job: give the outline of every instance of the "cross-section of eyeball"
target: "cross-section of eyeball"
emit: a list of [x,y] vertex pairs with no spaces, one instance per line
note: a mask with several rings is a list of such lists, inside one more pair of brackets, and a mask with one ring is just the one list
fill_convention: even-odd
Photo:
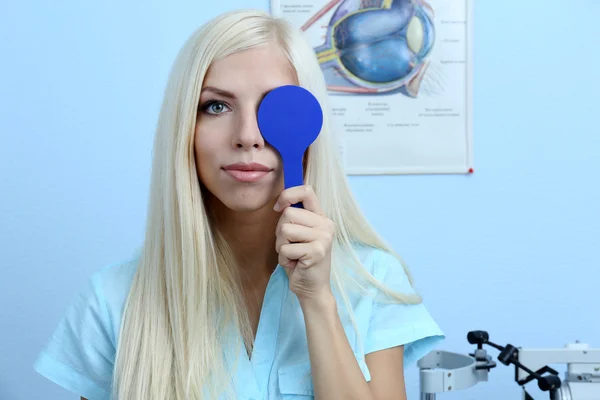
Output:
[[325,44],[316,49],[319,61],[324,72],[330,92],[370,93],[399,91],[410,97],[416,97],[428,63],[427,58],[433,47],[435,36],[433,21],[433,9],[423,0],[391,0],[367,1],[345,0],[338,7],[329,21]]

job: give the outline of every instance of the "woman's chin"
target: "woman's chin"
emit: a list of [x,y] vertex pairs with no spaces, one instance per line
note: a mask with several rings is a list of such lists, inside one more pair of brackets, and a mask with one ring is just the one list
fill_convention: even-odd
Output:
[[216,212],[231,212],[229,211],[244,213],[255,212],[263,210],[268,210],[273,211],[273,207],[279,195],[283,189],[283,184],[281,188],[264,185],[251,185],[240,187],[238,185],[232,186],[228,185],[224,185],[218,189],[212,192],[209,191],[211,199],[210,203],[212,203],[211,207],[216,207]]
[[251,212],[255,212],[263,210],[268,209],[272,211],[275,200],[270,198],[264,197],[264,198],[257,196],[222,198],[221,201],[225,206],[228,209],[235,212],[241,212],[246,213]]
[[262,211],[266,209],[272,209],[272,204],[265,204],[267,203],[259,204],[250,204],[246,203],[244,204],[233,204],[227,207],[228,209],[234,212],[245,213],[249,213]]

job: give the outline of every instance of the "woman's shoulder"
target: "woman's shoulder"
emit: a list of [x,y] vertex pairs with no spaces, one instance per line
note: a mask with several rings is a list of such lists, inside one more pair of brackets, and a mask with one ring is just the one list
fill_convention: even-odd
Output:
[[398,278],[404,278],[409,279],[407,271],[398,256],[387,250],[377,247],[370,246],[362,243],[354,243],[352,246],[354,252],[358,258],[362,267],[379,282],[383,282],[389,273],[395,273]]
[[92,277],[98,279],[111,281],[111,283],[126,282],[131,283],[132,280],[138,265],[141,253],[139,249],[127,257],[125,257],[117,261],[106,265],[97,270],[93,273]]
[[[364,354],[402,345],[405,347],[405,360],[406,366],[414,362],[437,346],[444,338],[444,334],[415,290],[409,270],[403,264],[402,260],[391,251],[360,244],[354,245],[353,249],[363,268],[382,286],[399,295],[393,302],[386,296],[378,296],[383,293],[377,288],[369,285],[370,297],[358,292],[352,292],[349,297],[361,336],[364,340]],[[346,333],[352,334],[349,328]]]
[[49,339],[36,360],[34,367],[37,372],[61,386],[85,398],[108,398],[121,321],[121,317],[138,262],[138,256],[133,256],[128,260],[108,265],[94,272],[87,280],[86,284],[79,289],[67,307]]
[[105,266],[96,271],[90,278],[91,285],[93,289],[97,294],[100,302],[105,304],[109,319],[112,325],[111,329],[115,338],[117,338],[120,327],[121,318],[124,308],[139,262],[139,254],[137,253],[127,258],[122,260]]

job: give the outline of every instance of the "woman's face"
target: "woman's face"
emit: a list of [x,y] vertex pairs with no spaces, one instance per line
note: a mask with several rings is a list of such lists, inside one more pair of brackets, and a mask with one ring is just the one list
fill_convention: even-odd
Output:
[[264,96],[271,90],[282,85],[297,84],[296,75],[287,60],[272,44],[234,54],[213,63],[209,69],[204,80],[200,100],[194,140],[197,173],[202,183],[211,194],[228,208],[237,211],[254,211],[267,206],[271,207],[283,189],[282,163],[277,151],[263,140],[257,124],[257,110]]

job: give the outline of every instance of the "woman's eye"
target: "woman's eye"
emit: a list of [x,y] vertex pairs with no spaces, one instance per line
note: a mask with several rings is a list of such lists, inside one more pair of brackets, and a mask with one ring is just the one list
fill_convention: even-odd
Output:
[[229,110],[229,107],[222,102],[218,101],[213,101],[204,105],[203,110],[207,113],[213,115],[217,115],[225,112]]

